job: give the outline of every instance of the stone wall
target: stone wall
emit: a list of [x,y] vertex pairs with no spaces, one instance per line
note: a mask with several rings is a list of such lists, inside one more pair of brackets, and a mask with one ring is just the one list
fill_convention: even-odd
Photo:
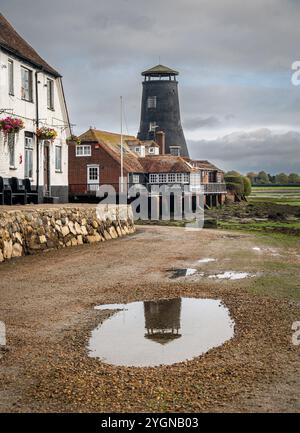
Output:
[[124,205],[117,206],[113,205],[99,205],[96,207],[71,207],[46,208],[24,209],[0,211],[0,262],[11,258],[29,254],[34,254],[51,249],[56,249],[79,245],[86,243],[102,242],[124,236],[135,232],[131,207]]

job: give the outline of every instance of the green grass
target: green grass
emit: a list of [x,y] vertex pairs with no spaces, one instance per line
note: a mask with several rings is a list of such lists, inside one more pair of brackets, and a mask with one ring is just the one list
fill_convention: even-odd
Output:
[[291,268],[285,272],[279,271],[277,273],[275,268],[275,273],[263,275],[262,277],[256,278],[252,285],[247,288],[248,291],[258,295],[266,295],[278,298],[283,298],[287,299],[300,300],[300,282],[299,284],[300,276],[299,271],[294,273],[293,273]]
[[298,186],[293,187],[293,186],[282,187],[278,186],[263,186],[261,187],[252,187],[252,192],[249,198],[249,201],[254,203],[263,202],[270,203],[287,205],[296,206],[300,206],[300,187]]
[[224,229],[236,230],[259,231],[268,231],[275,232],[273,231],[282,232],[288,234],[295,234],[300,235],[300,222],[291,223],[285,222],[272,222],[267,221],[242,224],[238,222],[230,221],[218,221],[218,227]]
[[300,194],[300,187],[298,186],[276,186],[265,185],[267,186],[263,186],[257,187],[258,186],[253,186],[252,189],[253,192],[270,191],[282,190],[293,191],[297,190]]

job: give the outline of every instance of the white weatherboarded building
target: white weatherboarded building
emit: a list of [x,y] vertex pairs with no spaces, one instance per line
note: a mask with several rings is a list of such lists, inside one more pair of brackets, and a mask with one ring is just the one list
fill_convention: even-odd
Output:
[[[70,124],[62,84],[61,75],[42,59],[32,47],[18,34],[7,20],[0,13],[0,121],[8,117],[21,119],[25,127],[15,134],[6,134],[0,131],[0,176],[5,179],[15,177],[21,179],[30,178],[33,186],[38,188],[40,202],[45,197],[51,201],[51,197],[58,197],[60,202],[68,202],[68,153],[66,140],[70,135]],[[37,128],[49,128],[56,130],[57,136],[54,140],[38,139],[36,134]]]

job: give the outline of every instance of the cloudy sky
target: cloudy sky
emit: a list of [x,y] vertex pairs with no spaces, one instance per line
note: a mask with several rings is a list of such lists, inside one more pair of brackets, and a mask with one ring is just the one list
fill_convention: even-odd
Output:
[[80,133],[90,127],[119,132],[119,96],[124,95],[127,132],[136,135],[139,125],[142,71],[160,62],[179,70],[180,96],[182,122],[192,157],[212,160],[225,170],[236,169],[243,172],[264,169],[272,173],[300,171],[300,87],[292,84],[292,63],[300,59],[299,39],[300,33],[300,0],[201,0],[38,0],[0,0],[0,10],[22,35],[48,62],[62,73],[72,123],[76,124],[75,132]]

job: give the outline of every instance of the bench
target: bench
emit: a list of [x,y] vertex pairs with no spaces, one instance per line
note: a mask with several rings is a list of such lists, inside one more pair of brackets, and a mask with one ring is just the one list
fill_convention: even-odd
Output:
[[27,201],[28,204],[32,203],[34,204],[38,204],[38,192],[37,190],[33,190],[31,186],[31,182],[29,178],[27,178],[23,180],[23,185],[26,193]]
[[14,177],[8,179],[10,190],[7,187],[6,196],[6,204],[12,205],[15,204],[24,204],[24,206],[27,202],[27,194],[22,182],[20,182],[18,178]]
[[5,196],[4,189],[4,181],[2,177],[0,177],[0,205],[4,205],[4,194]]

